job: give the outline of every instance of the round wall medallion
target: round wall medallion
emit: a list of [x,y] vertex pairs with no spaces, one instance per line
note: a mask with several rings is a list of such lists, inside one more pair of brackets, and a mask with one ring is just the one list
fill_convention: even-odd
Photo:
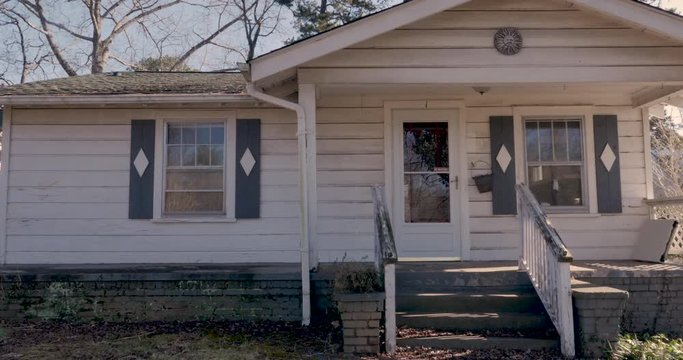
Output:
[[497,50],[502,54],[510,56],[518,54],[521,50],[523,45],[523,39],[517,28],[502,28],[498,30],[494,37],[494,45]]

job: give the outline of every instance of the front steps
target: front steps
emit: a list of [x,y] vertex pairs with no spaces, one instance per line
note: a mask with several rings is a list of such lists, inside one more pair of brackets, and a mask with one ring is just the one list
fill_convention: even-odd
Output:
[[542,350],[559,348],[559,340],[551,321],[547,315],[526,274],[518,271],[516,266],[508,263],[401,263],[397,268],[397,323],[400,329],[398,342],[400,346],[454,349],[473,349]]

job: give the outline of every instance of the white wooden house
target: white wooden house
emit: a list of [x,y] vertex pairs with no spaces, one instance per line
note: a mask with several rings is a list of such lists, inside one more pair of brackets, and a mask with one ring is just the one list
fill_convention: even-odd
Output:
[[[414,0],[261,56],[245,65],[242,74],[208,73],[113,73],[39,82],[0,89],[0,103],[4,104],[2,167],[0,174],[0,257],[3,264],[224,263],[302,263],[305,270],[332,261],[374,259],[375,237],[372,186],[384,184],[400,260],[516,260],[521,255],[515,184],[527,183],[576,259],[629,259],[650,209],[643,200],[653,197],[647,107],[683,90],[683,18],[632,0]],[[479,192],[472,177],[492,174],[492,191]]]

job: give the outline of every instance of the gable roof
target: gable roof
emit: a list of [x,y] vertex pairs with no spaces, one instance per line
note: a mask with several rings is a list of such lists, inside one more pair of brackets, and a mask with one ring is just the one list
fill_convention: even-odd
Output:
[[70,77],[40,81],[4,87],[0,87],[0,104],[2,97],[15,96],[47,95],[60,96],[78,95],[85,96],[107,95],[164,94],[174,95],[189,94],[243,94],[246,86],[243,76],[239,73],[167,72],[118,72]]
[[[292,44],[263,55],[250,61],[250,81],[255,82],[269,78],[279,73],[294,69],[299,65],[411,23],[472,1],[473,0],[411,0],[395,6]],[[645,4],[637,0],[565,0],[582,8],[620,19],[624,21],[666,37],[683,42],[683,17],[657,7]]]

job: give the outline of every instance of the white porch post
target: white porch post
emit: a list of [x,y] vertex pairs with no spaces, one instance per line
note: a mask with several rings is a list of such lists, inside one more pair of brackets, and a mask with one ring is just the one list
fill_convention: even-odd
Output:
[[306,143],[306,152],[305,156],[306,166],[306,187],[307,197],[308,217],[307,221],[309,238],[309,248],[310,268],[315,268],[318,264],[317,209],[317,168],[316,113],[317,109],[316,100],[316,88],[315,84],[299,84],[299,103],[303,108],[305,113],[306,133],[304,138]]

